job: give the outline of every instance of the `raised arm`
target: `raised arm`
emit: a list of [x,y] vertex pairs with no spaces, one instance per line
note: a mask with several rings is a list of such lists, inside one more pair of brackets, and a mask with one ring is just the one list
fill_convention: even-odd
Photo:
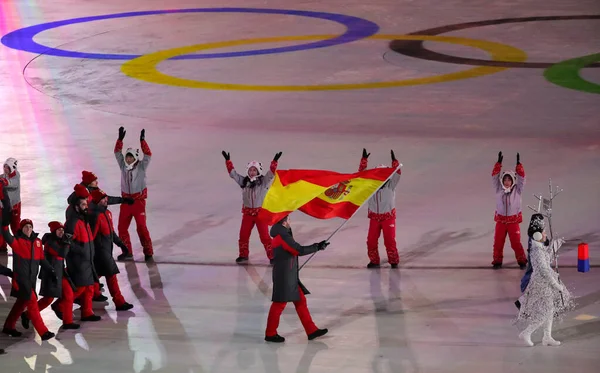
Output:
[[229,175],[240,187],[244,185],[243,183],[244,177],[240,175],[237,173],[231,160],[230,159],[230,153],[223,151],[222,150],[222,154],[224,158],[225,158],[227,171]]
[[270,165],[270,168],[265,175],[264,178],[265,183],[269,183],[274,179],[275,173],[277,169],[278,163],[278,161],[282,154],[282,152],[278,152],[275,156]]
[[502,163],[503,157],[502,152],[498,152],[498,159],[494,166],[492,173],[492,182],[495,192],[498,192],[502,190],[502,185],[500,180],[499,179],[499,175],[502,169]]
[[522,194],[524,187],[526,181],[524,168],[521,162],[520,161],[520,155],[521,154],[517,153],[517,163],[515,171],[517,176],[516,185],[517,193]]
[[363,148],[362,156],[360,161],[358,171],[360,172],[365,171],[368,165],[368,157],[370,154],[369,152],[368,154],[365,148]]
[[141,149],[144,155],[144,157],[140,164],[143,169],[147,169],[151,161],[152,153],[148,144],[145,140],[145,129],[142,129],[140,136],[140,139]]
[[123,144],[123,140],[126,134],[125,128],[121,126],[119,129],[119,136],[117,141],[116,142],[114,150],[115,157],[119,166],[121,170],[124,170],[126,166],[123,154],[122,155]]
[[401,175],[401,169],[399,168],[400,164],[398,160],[396,158],[393,150],[391,150],[392,168],[396,169],[397,167],[398,169],[390,179],[389,184],[390,188],[393,190],[395,189],[400,179]]

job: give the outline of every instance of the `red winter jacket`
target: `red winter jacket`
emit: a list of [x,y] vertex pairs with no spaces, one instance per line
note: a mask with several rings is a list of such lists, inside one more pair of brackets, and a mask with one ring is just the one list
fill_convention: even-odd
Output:
[[20,230],[14,238],[8,231],[8,226],[2,226],[2,233],[4,238],[13,250],[13,276],[12,281],[11,296],[19,299],[30,300],[32,291],[35,291],[40,264],[48,271],[53,272],[52,266],[46,261],[41,240],[37,237],[38,233],[32,232],[30,237],[25,236]]

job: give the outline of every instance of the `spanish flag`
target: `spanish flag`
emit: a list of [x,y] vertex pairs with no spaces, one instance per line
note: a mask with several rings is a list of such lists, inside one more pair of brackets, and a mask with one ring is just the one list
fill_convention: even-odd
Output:
[[349,174],[343,174],[330,171],[318,170],[280,170],[276,171],[274,180],[266,195],[258,218],[271,226],[292,212],[298,210],[318,219],[328,219],[336,217],[348,220],[360,206],[370,198],[393,174],[398,169],[390,168],[376,168],[370,170]]

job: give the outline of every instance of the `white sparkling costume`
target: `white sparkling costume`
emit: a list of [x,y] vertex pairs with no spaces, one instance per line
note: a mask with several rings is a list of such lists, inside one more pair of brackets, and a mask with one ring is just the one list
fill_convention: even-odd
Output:
[[532,239],[532,244],[530,257],[533,270],[532,276],[529,284],[521,299],[521,307],[516,321],[517,325],[522,332],[519,336],[527,345],[532,346],[531,336],[534,331],[543,326],[544,334],[541,344],[556,346],[561,343],[554,340],[551,335],[552,325],[554,319],[573,309],[575,305],[571,294],[559,280],[558,275],[551,267],[554,252],[558,251],[564,240],[553,240],[549,247],[545,247],[541,242]]

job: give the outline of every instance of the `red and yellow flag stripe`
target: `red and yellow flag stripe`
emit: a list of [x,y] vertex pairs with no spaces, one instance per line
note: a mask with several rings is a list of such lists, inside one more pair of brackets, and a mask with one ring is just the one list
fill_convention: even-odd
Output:
[[330,171],[318,170],[277,170],[271,186],[265,197],[259,217],[270,225],[275,223],[292,212],[298,210],[319,219],[328,219],[336,217],[346,219],[350,218],[355,211],[397,170],[393,168],[378,168],[351,174],[343,174]]

